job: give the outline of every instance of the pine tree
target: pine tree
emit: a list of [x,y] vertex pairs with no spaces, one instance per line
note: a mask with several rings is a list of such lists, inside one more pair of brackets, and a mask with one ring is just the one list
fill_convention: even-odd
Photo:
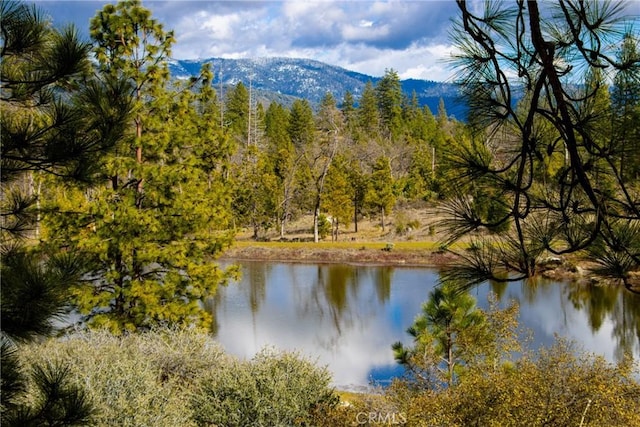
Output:
[[[86,270],[81,256],[73,251],[51,252],[38,245],[41,199],[47,188],[41,184],[53,175],[60,177],[70,186],[85,185],[94,181],[104,156],[122,137],[125,122],[131,110],[129,87],[124,81],[113,79],[99,80],[90,76],[89,46],[81,41],[72,26],[56,31],[38,9],[16,2],[2,2],[0,15],[1,41],[0,77],[2,118],[1,125],[1,256],[1,365],[0,418],[3,425],[12,426],[37,425],[85,425],[91,422],[93,408],[82,388],[70,384],[66,365],[30,366],[31,375],[19,362],[16,353],[16,343],[52,333],[52,318],[64,313],[69,298],[69,284],[79,279]],[[24,397],[28,379],[34,387],[29,400]]]
[[[615,151],[619,159],[619,168],[621,177],[626,181],[637,180],[640,176],[640,118],[640,65],[636,64],[628,68],[617,71],[614,78],[614,84],[612,92],[613,124]],[[621,44],[617,57],[621,63],[627,63],[640,58],[640,52],[639,39],[630,33],[626,33]]]
[[101,70],[128,78],[132,83],[138,106],[131,128],[130,139],[121,143],[107,162],[103,175],[109,179],[83,193],[61,186],[52,202],[58,204],[67,215],[49,217],[50,244],[72,248],[92,262],[91,280],[75,286],[75,304],[90,326],[105,326],[115,332],[151,327],[155,325],[189,324],[208,325],[211,317],[200,307],[200,301],[213,293],[226,276],[212,261],[229,242],[230,196],[223,180],[231,145],[220,129],[215,130],[217,110],[210,86],[212,76],[208,66],[203,71],[201,81],[208,84],[198,87],[194,81],[170,91],[165,86],[168,77],[166,58],[173,40],[137,1],[105,6],[91,23]]
[[395,140],[401,135],[403,126],[402,111],[403,94],[399,76],[394,69],[386,70],[385,74],[375,87],[375,93],[382,126],[390,137]]
[[276,184],[276,190],[272,196],[275,200],[275,210],[279,227],[280,238],[284,237],[287,222],[292,215],[293,203],[301,188],[299,184],[298,174],[301,158],[300,151],[294,147],[288,132],[289,120],[289,113],[280,104],[271,103],[266,112],[265,122],[270,166],[275,176]]
[[382,230],[385,231],[385,216],[390,214],[396,200],[393,187],[393,180],[389,158],[383,157],[379,157],[373,165],[371,175],[369,179],[369,186],[366,195],[366,203],[380,214]]
[[354,210],[351,195],[353,191],[351,187],[349,176],[350,175],[349,166],[344,157],[338,154],[332,163],[327,176],[325,211],[332,217],[332,241],[337,241],[341,225],[345,227],[349,226]]
[[[459,172],[448,181],[464,185],[482,182],[490,184],[514,226],[493,237],[471,256],[465,256],[453,273],[453,278],[464,279],[468,287],[491,278],[502,280],[520,280],[540,273],[539,260],[546,253],[562,255],[588,250],[591,258],[600,264],[596,271],[607,278],[617,280],[630,290],[637,286],[637,273],[640,268],[640,212],[636,186],[619,173],[619,147],[611,145],[601,108],[607,91],[597,84],[597,70],[613,74],[617,71],[636,69],[640,60],[636,57],[616,58],[615,47],[624,41],[625,28],[624,5],[618,2],[588,2],[561,0],[554,7],[554,13],[544,15],[536,1],[511,4],[487,2],[483,13],[472,12],[464,0],[458,2],[461,14],[454,31],[454,41],[460,50],[455,59],[459,70],[458,81],[472,113],[470,118],[476,144],[461,148],[451,156],[458,164],[450,170]],[[451,208],[452,220],[445,225],[453,237],[487,225],[478,216],[467,198],[459,197]],[[551,177],[538,173],[541,164],[560,153],[566,153],[564,165]],[[578,88],[568,77],[579,68],[581,76],[592,76],[592,82]],[[518,87],[525,91],[517,106],[513,103]]]
[[307,100],[295,100],[291,107],[289,118],[289,126],[288,128],[289,136],[294,145],[297,149],[308,146],[312,142],[314,137],[315,127],[312,108]]
[[380,127],[380,118],[375,90],[371,82],[367,82],[360,97],[357,112],[359,126],[360,130],[364,133],[363,137],[375,140],[377,140]]
[[231,135],[239,142],[246,145],[249,141],[248,126],[250,117],[249,98],[249,93],[245,85],[240,81],[233,89],[227,93],[226,107],[225,112],[225,123]]
[[486,316],[481,310],[477,308],[475,299],[468,292],[458,292],[454,286],[445,284],[430,292],[428,301],[423,304],[422,311],[413,324],[407,331],[412,337],[414,341],[414,347],[407,348],[399,342],[392,346],[396,361],[404,366],[415,376],[414,380],[429,385],[437,384],[438,378],[433,378],[431,371],[436,370],[449,386],[456,384],[456,373],[464,363],[472,361],[474,354],[473,347],[481,347],[485,345],[487,322]]
[[96,180],[104,157],[123,136],[125,123],[132,108],[129,95],[130,88],[124,81],[113,79],[99,80],[89,76],[88,45],[81,43],[73,28],[56,31],[45,21],[38,10],[19,3],[2,2],[2,91],[1,152],[2,172],[2,324],[3,332],[23,339],[47,333],[51,330],[50,318],[61,310],[60,304],[65,302],[66,285],[83,273],[75,253],[48,253],[31,240],[39,228],[40,207],[46,188],[39,193],[33,182],[40,184],[53,175],[65,180],[68,185],[86,185]]

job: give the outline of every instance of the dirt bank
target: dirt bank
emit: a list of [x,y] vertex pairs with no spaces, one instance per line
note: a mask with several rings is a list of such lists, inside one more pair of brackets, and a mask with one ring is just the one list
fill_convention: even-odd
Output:
[[223,259],[252,260],[310,263],[372,264],[379,265],[416,266],[439,268],[456,259],[452,254],[436,251],[424,250],[396,249],[386,250],[375,245],[362,245],[358,248],[321,248],[313,247],[313,243],[303,246],[290,247],[286,246],[280,247],[272,245],[263,246],[258,243],[254,245],[235,246],[224,253]]

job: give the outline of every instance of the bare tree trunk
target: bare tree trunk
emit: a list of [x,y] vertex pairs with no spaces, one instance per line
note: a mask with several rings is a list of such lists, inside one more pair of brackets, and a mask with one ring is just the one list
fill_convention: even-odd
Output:
[[358,231],[358,205],[356,201],[354,201],[354,217],[355,233],[359,232]]

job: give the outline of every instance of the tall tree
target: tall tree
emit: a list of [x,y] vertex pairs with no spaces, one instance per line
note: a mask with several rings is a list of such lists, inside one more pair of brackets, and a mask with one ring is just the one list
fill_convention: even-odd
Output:
[[295,147],[299,148],[307,146],[312,143],[314,136],[315,126],[312,108],[307,100],[295,100],[291,107],[289,118],[289,126],[288,128],[289,136]]
[[350,174],[349,165],[344,156],[337,154],[329,169],[327,177],[327,181],[325,210],[332,217],[332,241],[337,241],[341,225],[347,227],[352,219],[354,210],[352,200],[353,189],[350,180]]
[[250,104],[249,93],[245,85],[240,81],[233,89],[227,93],[225,120],[231,134],[235,137],[237,141],[247,144],[249,137],[249,126]]
[[[619,153],[619,163],[620,175],[625,182],[640,178],[640,66],[637,62],[627,68],[618,70],[614,77],[614,84],[612,92],[613,122],[613,129],[617,153]],[[617,57],[618,61],[622,63],[632,63],[640,57],[640,41],[630,33],[626,33],[621,44]]]
[[89,46],[81,42],[73,27],[58,31],[45,21],[38,10],[16,2],[2,2],[2,55],[1,66],[2,104],[1,137],[2,211],[2,327],[3,333],[24,339],[49,332],[51,316],[60,312],[67,284],[82,274],[78,258],[72,253],[45,255],[32,239],[40,217],[42,195],[33,186],[35,179],[41,182],[49,176],[58,176],[70,185],[86,185],[96,180],[96,172],[102,164],[103,158],[123,136],[126,121],[132,108],[129,92],[130,86],[121,80],[110,79],[100,80],[90,75]]
[[313,220],[314,242],[319,242],[319,222],[321,211],[321,207],[324,196],[326,180],[331,165],[338,151],[339,145],[343,130],[343,120],[341,112],[336,105],[335,100],[331,94],[327,93],[321,102],[320,110],[317,117],[317,135],[305,149],[304,157],[314,186],[313,190]]
[[287,222],[293,214],[293,203],[301,188],[299,184],[298,174],[301,157],[301,151],[296,149],[292,142],[288,132],[289,120],[289,113],[280,104],[272,103],[267,110],[265,120],[268,152],[270,159],[270,164],[275,175],[277,189],[275,195],[275,210],[279,224],[280,238],[284,237]]
[[260,152],[258,147],[251,145],[242,150],[240,162],[236,164],[233,173],[235,179],[232,205],[234,212],[234,217],[251,226],[253,230],[253,239],[258,241],[261,231],[266,231],[272,227],[275,219],[274,214],[277,209],[277,178],[272,168],[267,154]]
[[[175,40],[172,31],[165,32],[161,23],[151,17],[151,12],[143,7],[140,0],[126,0],[113,5],[106,5],[91,21],[90,28],[91,36],[94,42],[94,52],[99,64],[99,69],[106,74],[127,78],[134,86],[133,92],[137,105],[134,119],[135,131],[135,157],[138,164],[143,164],[142,136],[146,102],[144,98],[168,80],[168,69],[165,59],[171,55],[171,47]],[[138,178],[136,184],[139,194],[142,194],[143,180]],[[119,186],[117,176],[112,177],[114,187]]]
[[390,137],[395,140],[399,136],[402,131],[403,122],[402,117],[402,110],[403,94],[399,76],[395,70],[391,69],[385,71],[385,74],[377,84],[375,90],[377,104],[382,126]]
[[166,59],[172,39],[139,3],[135,1],[106,6],[93,20],[92,28],[101,69],[106,73],[120,75],[131,80],[138,105],[129,139],[120,143],[106,164],[104,175],[109,178],[106,185],[98,185],[83,193],[60,187],[54,201],[68,215],[50,217],[50,244],[69,247],[93,262],[90,281],[78,283],[75,289],[76,304],[90,326],[106,326],[115,332],[150,327],[157,324],[175,324],[192,323],[206,326],[211,317],[201,309],[200,300],[210,295],[225,276],[212,260],[229,241],[230,195],[224,183],[224,172],[231,145],[220,129],[215,130],[217,110],[210,86],[213,77],[207,66],[203,71],[200,87],[197,80],[169,92],[165,85],[168,77]]
[[380,118],[376,94],[373,84],[369,81],[365,86],[360,97],[357,112],[359,127],[366,137],[377,140],[380,127]]
[[[504,279],[504,273],[509,271],[508,280],[518,280],[538,273],[538,260],[545,252],[562,255],[587,249],[600,265],[597,272],[620,281],[629,289],[634,289],[634,274],[640,267],[640,203],[636,184],[624,180],[614,159],[618,149],[611,139],[603,140],[598,128],[599,117],[590,107],[601,94],[601,90],[579,90],[572,79],[576,70],[586,71],[600,69],[606,72],[637,67],[638,58],[616,58],[614,48],[625,25],[623,3],[559,0],[543,18],[537,1],[512,3],[488,2],[483,14],[474,13],[465,0],[457,0],[461,14],[454,31],[454,39],[460,53],[455,55],[459,72],[457,77],[473,114],[469,119],[477,132],[478,142],[471,149],[456,153],[458,176],[450,182],[467,183],[483,178],[489,179],[508,208],[503,218],[513,220],[513,226],[500,242],[485,245],[452,273],[472,285],[490,278]],[[463,196],[450,208],[455,218],[445,224],[454,236],[486,225]],[[550,180],[540,183],[534,171],[544,152],[560,154],[566,150],[568,163]],[[519,106],[514,106],[514,99],[519,87],[525,91]],[[550,134],[552,142],[542,146]]]

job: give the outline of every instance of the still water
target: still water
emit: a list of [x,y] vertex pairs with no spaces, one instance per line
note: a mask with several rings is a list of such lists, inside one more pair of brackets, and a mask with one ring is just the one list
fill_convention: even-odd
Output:
[[[214,333],[218,341],[231,353],[241,357],[250,358],[261,349],[268,346],[284,350],[296,350],[332,371],[335,386],[347,389],[364,387],[373,383],[385,385],[392,377],[402,375],[402,369],[394,362],[391,345],[398,340],[410,345],[411,339],[406,332],[436,283],[438,275],[435,270],[419,268],[378,267],[329,264],[314,265],[242,261],[242,279],[219,289],[215,297],[206,304],[214,316]],[[555,334],[574,340],[587,351],[602,355],[611,361],[617,361],[625,351],[632,352],[636,359],[640,358],[640,296],[618,289],[593,286],[538,281],[534,283],[485,284],[472,291],[480,307],[487,308],[488,292],[494,292],[503,306],[516,299],[520,305],[520,323],[534,332],[534,346],[553,344]]]

